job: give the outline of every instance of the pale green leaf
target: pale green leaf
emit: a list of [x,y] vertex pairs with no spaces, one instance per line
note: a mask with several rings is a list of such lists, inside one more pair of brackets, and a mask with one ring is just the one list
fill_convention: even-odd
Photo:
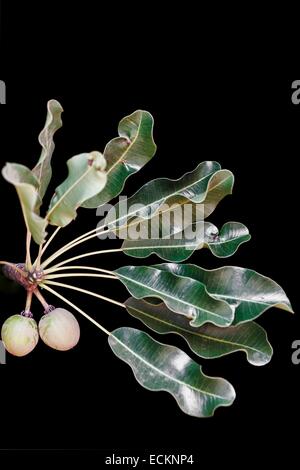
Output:
[[52,225],[65,226],[76,218],[77,210],[84,202],[104,188],[107,179],[105,169],[106,163],[102,154],[96,151],[89,153],[85,153],[77,155],[68,160],[67,163],[69,173],[67,178],[56,190],[49,207],[47,218]]
[[112,139],[106,146],[104,152],[104,156],[107,162],[107,183],[104,189],[95,196],[85,202],[82,207],[91,208],[95,208],[108,202],[121,192],[128,177],[140,170],[147,162],[151,160],[156,151],[156,146],[153,139],[153,128],[154,122],[150,112],[139,110],[121,120],[118,127],[119,137]]
[[46,236],[46,231],[47,221],[39,216],[39,209],[41,204],[41,200],[38,193],[39,183],[35,176],[32,173],[30,169],[22,165],[14,163],[7,163],[3,169],[2,174],[6,181],[14,185],[18,195],[27,229],[32,235],[35,242],[40,245],[44,240]]
[[52,176],[51,160],[55,147],[53,138],[56,131],[62,127],[62,123],[61,116],[63,109],[59,102],[53,99],[47,102],[47,116],[45,125],[39,136],[39,142],[43,148],[37,164],[32,171],[39,183],[39,194],[42,200],[44,196]]

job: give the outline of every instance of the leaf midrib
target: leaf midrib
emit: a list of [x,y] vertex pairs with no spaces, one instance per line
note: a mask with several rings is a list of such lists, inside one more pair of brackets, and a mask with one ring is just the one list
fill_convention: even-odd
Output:
[[[165,249],[181,248],[193,247],[198,246],[198,244],[202,241],[198,240],[196,242],[188,244],[188,241],[186,244],[180,245],[163,245],[145,246],[127,247],[123,249],[125,250],[142,250],[162,248]],[[228,240],[217,242],[212,243],[208,241],[204,241],[202,242],[210,246],[211,245],[222,245],[226,243],[234,242],[238,241],[244,237],[250,236],[248,235],[244,235],[242,236],[238,236],[234,238]],[[132,242],[137,242],[141,240],[127,240],[125,241]],[[160,238],[162,239],[157,239],[160,240],[167,240],[164,238]],[[167,239],[170,240],[172,239]]]
[[[207,292],[210,296],[217,297],[223,299],[230,299],[237,300],[241,302],[244,302],[258,304],[266,306],[275,305],[279,303],[277,301],[275,304],[267,303],[260,301],[253,301],[242,298],[237,297],[223,294],[219,294],[211,292],[203,282],[197,279],[195,279],[188,275],[184,275],[179,273],[176,273],[172,271],[167,271],[167,270],[163,272],[173,272],[173,274],[177,275],[178,276],[182,276],[190,279],[195,280],[204,285],[205,285]],[[237,308],[236,306],[235,309]]]
[[[138,126],[136,135],[120,158],[115,162],[109,170],[107,170],[107,175],[114,169],[116,165],[117,165],[121,162],[132,147],[135,143],[139,136],[143,115],[142,115],[139,123]],[[130,121],[130,119],[128,120],[134,124],[137,124],[133,121]],[[119,136],[119,138],[122,138],[122,136]],[[104,153],[104,158],[105,156],[105,151]]]
[[67,191],[65,191],[61,197],[57,202],[50,210],[47,215],[47,219],[48,221],[53,212],[61,203],[66,197],[90,172],[94,169],[93,165],[91,166],[89,166],[87,170],[83,173],[81,177],[73,183],[74,184],[70,186]]
[[[202,393],[222,400],[226,400],[226,397],[224,397],[205,391],[201,389],[198,389],[187,383],[170,376],[153,365],[136,353],[112,333],[111,332],[111,336],[112,336],[126,349],[133,355],[138,358],[138,359],[149,367],[156,371],[160,374],[166,377],[172,381],[176,382],[181,385],[183,385],[190,388],[198,393]],[[137,370],[131,364],[130,365],[133,370]],[[199,367],[201,374],[201,368]]]
[[243,239],[241,238],[250,236],[250,234],[246,234],[244,235],[240,235],[223,241],[215,242],[206,242],[210,245],[222,245],[227,243],[239,241],[239,239]]
[[236,297],[231,296],[227,295],[216,294],[211,292],[207,290],[208,294],[215,297],[231,299],[235,300],[239,300],[241,302],[245,302],[257,304],[263,305],[265,306],[272,305],[274,304],[267,303],[260,301],[253,301],[242,298]]
[[[170,295],[167,294],[163,292],[163,295],[171,299],[175,300],[188,306],[190,306],[197,309],[207,313],[213,316],[215,316],[222,319],[223,320],[227,320],[227,318],[223,316],[213,312],[207,310],[201,307],[197,307],[197,306],[185,301],[178,299],[178,300]],[[141,286],[145,287],[145,284],[143,284],[137,281],[127,277],[118,273],[118,275],[132,282]],[[146,286],[146,288],[154,292],[161,292],[152,288],[152,287]],[[227,305],[231,310],[232,311],[231,307],[228,303]],[[205,290],[205,286],[203,284],[204,288]]]
[[[47,140],[46,144],[39,139],[39,142],[42,148],[42,151],[38,163],[34,169],[39,167],[39,175],[38,179],[41,187],[42,181],[42,175],[44,166],[47,161],[51,162],[51,158],[53,154],[55,146],[54,141],[54,136],[57,131],[61,128],[63,124],[61,118],[61,110],[58,111],[56,110],[57,115],[59,115],[59,120],[58,122],[59,126],[56,125],[52,132],[52,136],[49,130],[51,124],[54,123],[56,118],[55,111],[50,110],[51,118],[49,123],[46,122],[43,130],[47,136],[45,140]],[[51,150],[51,146],[53,146],[52,148]],[[50,170],[51,172],[51,165]]]
[[[146,205],[143,207],[147,208],[156,203],[161,203],[170,198],[177,195],[180,196],[179,192],[201,182],[201,181],[207,177],[211,177],[217,173],[221,171],[230,171],[228,170],[224,170],[220,169],[215,172],[209,173],[199,180],[185,187],[178,190],[178,191]],[[140,218],[132,223],[130,223],[122,227],[116,227],[117,230],[123,230],[127,228],[137,224],[153,218],[160,214],[163,214],[169,211],[170,209],[163,211],[159,211],[161,205],[157,208],[157,212],[150,217],[146,218]],[[207,196],[211,190],[222,184],[232,176],[231,172],[229,176],[215,185],[205,191],[204,199],[200,202],[196,202],[193,204],[200,204],[204,202]],[[140,209],[138,209],[134,212],[130,213],[123,217],[118,217],[120,218],[108,223],[115,223],[121,220],[125,217],[127,218],[135,215]],[[185,204],[185,202],[181,202],[177,205],[181,206]],[[173,179],[169,181],[174,181]],[[192,200],[189,201],[193,202]],[[186,196],[181,196],[184,197]]]
[[[47,144],[46,144],[40,142],[41,147],[42,145],[42,150],[41,154],[40,159],[34,169],[37,168],[39,169],[38,174],[38,179],[41,186],[42,180],[43,169],[48,161],[50,163],[54,148],[53,135],[49,140],[49,142],[47,138]],[[51,149],[51,144],[53,145],[53,149]],[[47,133],[49,137],[49,132],[47,132]]]
[[213,341],[227,344],[240,347],[241,348],[243,348],[243,350],[248,349],[257,352],[261,353],[262,352],[258,349],[254,348],[250,346],[246,346],[242,344],[233,342],[226,340],[224,340],[206,335],[195,331],[195,332],[186,329],[172,324],[159,318],[154,317],[143,311],[129,305],[128,307],[143,315],[148,317],[153,320],[157,320],[156,321],[172,327],[173,326],[189,334],[197,336]]
[[[197,240],[196,242],[189,244],[187,243],[183,245],[164,245],[150,246],[146,246],[138,247],[140,246],[134,247],[125,247],[124,250],[140,250],[155,249],[160,248],[164,249],[168,249],[181,248],[193,247],[197,247],[200,242],[200,240]],[[132,241],[130,240],[125,240],[130,242]],[[134,242],[133,239],[132,242]],[[140,240],[135,240],[138,241]]]

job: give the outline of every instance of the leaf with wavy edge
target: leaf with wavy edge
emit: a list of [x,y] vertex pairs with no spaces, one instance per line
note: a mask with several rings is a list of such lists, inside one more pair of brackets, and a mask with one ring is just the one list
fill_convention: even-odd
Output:
[[[122,202],[115,205],[109,212],[105,219],[105,223],[111,228],[121,227],[125,224],[132,223],[138,223],[139,220],[150,218],[157,214],[163,205],[168,204],[171,211],[174,204],[181,205],[189,203],[204,204],[204,217],[207,217],[214,210],[216,206],[226,195],[231,194],[234,181],[234,175],[228,170],[221,170],[219,163],[211,161],[207,161],[199,164],[196,169],[191,172],[187,173],[177,180],[162,178],[150,181],[141,188],[132,196],[126,201],[128,210],[124,212],[124,208]],[[137,220],[130,220],[137,215]]]
[[261,366],[270,362],[273,352],[264,329],[254,322],[249,322],[235,326],[231,326],[226,328],[222,328],[209,324],[204,325],[198,328],[190,326],[186,318],[171,311],[167,307],[164,303],[157,305],[138,299],[131,297],[124,303],[128,312],[134,317],[138,319],[151,329],[160,334],[174,333],[183,337],[186,341],[193,352],[199,356],[206,359],[217,358],[238,351],[245,351],[247,359],[252,365]]
[[124,253],[132,257],[143,258],[155,254],[165,260],[178,262],[188,259],[196,249],[200,249],[204,247],[209,248],[214,255],[218,257],[228,257],[234,254],[242,243],[244,243],[250,239],[249,231],[243,224],[235,222],[229,222],[224,225],[219,232],[216,226],[209,222],[199,222],[193,226],[194,239],[191,238],[191,232],[186,229],[181,233],[165,238],[154,239],[150,238],[133,240],[124,240],[122,247]]
[[42,147],[42,152],[37,164],[33,169],[32,172],[36,177],[39,183],[39,194],[42,200],[44,196],[52,176],[51,160],[55,147],[53,138],[56,131],[62,127],[62,123],[61,116],[63,109],[59,102],[53,99],[47,102],[47,114],[45,126],[39,136],[39,142]]
[[156,268],[144,266],[126,266],[113,271],[117,276],[135,298],[156,297],[164,301],[170,309],[189,318],[191,326],[200,326],[207,322],[210,322],[219,326],[229,326],[233,320],[233,309],[225,301],[215,299],[206,292],[205,286],[196,280],[190,279],[168,272]]
[[199,245],[203,246],[204,231],[205,229],[204,224],[202,221],[193,233],[189,232],[182,232],[168,237],[156,238],[149,238],[132,240],[128,239],[123,242],[122,246],[123,252],[127,255],[138,258],[144,258],[150,256],[151,254],[155,254],[165,260],[172,261],[182,261],[188,259],[196,249],[198,249]]
[[25,223],[27,230],[31,233],[34,240],[37,244],[41,244],[44,240],[47,234],[46,231],[47,221],[39,216],[39,210],[41,203],[41,199],[38,192],[39,185],[38,181],[29,168],[23,165],[12,163],[7,163],[3,169],[2,174],[6,181],[14,185],[18,195],[22,210]]
[[76,218],[78,208],[88,199],[99,192],[105,185],[107,179],[105,169],[106,163],[103,155],[100,152],[94,151],[93,152],[80,154],[73,157],[67,161],[68,171],[69,173],[67,178],[61,185],[57,187],[54,195],[51,200],[47,215],[46,216],[50,224],[63,227]]
[[[173,237],[176,239],[175,234],[179,237],[181,232],[190,230],[191,225],[200,224],[204,222],[204,205],[192,203],[188,201],[180,196],[176,196],[169,200],[167,204],[161,205],[153,217],[146,218],[132,217],[120,228],[113,230],[119,238],[124,240],[129,239],[150,238],[155,239]],[[123,213],[126,214],[126,208]]]
[[293,313],[292,307],[283,289],[274,281],[269,278],[262,275],[253,270],[237,267],[227,266],[212,270],[206,270],[195,265],[191,264],[182,264],[166,263],[154,266],[156,269],[182,276],[195,280],[205,285],[207,291],[213,298],[225,301],[235,310],[235,314],[233,324],[237,324],[249,321],[255,319],[271,307],[276,307],[287,311]]
[[178,405],[184,413],[196,417],[205,417],[212,416],[217,407],[231,405],[235,398],[235,390],[229,382],[221,378],[212,378],[204,375],[200,366],[185,353],[177,348],[157,342],[144,332],[132,328],[122,327],[112,332],[108,339],[109,345],[116,356],[128,364],[131,368],[137,381],[148,390],[169,392],[175,399]]
[[[213,254],[218,257],[223,258],[231,256],[237,251],[240,245],[250,240],[251,236],[248,229],[244,224],[237,222],[228,222],[223,225],[219,232],[217,227],[210,223],[206,225],[205,235],[204,246],[210,249]],[[198,249],[202,248],[201,244]]]
[[106,170],[108,179],[105,188],[95,196],[87,200],[82,207],[91,208],[95,208],[108,202],[121,192],[128,177],[140,170],[143,166],[151,160],[156,151],[156,146],[153,139],[153,131],[154,121],[152,116],[148,111],[138,110],[120,121],[118,129],[119,137],[112,139],[106,146],[104,152],[104,156],[107,162],[107,166]]

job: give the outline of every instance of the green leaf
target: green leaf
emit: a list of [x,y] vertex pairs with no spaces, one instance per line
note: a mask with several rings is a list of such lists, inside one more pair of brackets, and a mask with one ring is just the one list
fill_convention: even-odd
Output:
[[186,318],[171,311],[167,307],[164,303],[157,305],[131,297],[125,303],[127,309],[130,314],[141,321],[152,330],[160,334],[176,333],[185,339],[192,351],[202,358],[208,359],[217,358],[238,351],[245,351],[248,361],[255,366],[261,366],[270,362],[273,352],[264,329],[254,322],[248,322],[240,325],[224,328],[220,328],[211,324],[207,324],[197,328],[190,326]]
[[118,129],[119,137],[112,139],[106,146],[104,152],[104,156],[107,162],[107,184],[104,189],[95,196],[85,202],[82,207],[91,208],[95,208],[108,202],[121,192],[128,177],[138,171],[147,163],[151,160],[156,151],[156,146],[153,139],[153,127],[154,123],[152,115],[146,111],[138,110],[120,121]]
[[[237,222],[226,222],[223,226],[219,232],[216,226],[210,223],[206,225],[205,230],[205,235],[204,246],[210,249],[213,254],[218,257],[223,258],[231,256],[237,251],[240,245],[252,239],[246,226],[241,223]],[[202,249],[202,246],[199,246],[198,249]]]
[[14,185],[18,195],[20,202],[26,227],[31,234],[35,242],[40,245],[44,240],[47,234],[46,231],[47,221],[39,216],[39,209],[41,204],[41,200],[38,193],[39,184],[37,179],[32,173],[30,169],[22,165],[14,163],[7,163],[3,169],[2,174],[6,181]]
[[203,229],[195,233],[194,239],[187,237],[184,232],[165,238],[149,238],[133,240],[128,239],[123,242],[122,247],[123,252],[127,255],[138,258],[144,258],[154,254],[165,260],[172,261],[183,261],[189,258],[192,254],[199,246],[200,243],[203,247]]
[[59,102],[55,100],[50,100],[47,104],[47,114],[45,126],[39,136],[39,142],[42,147],[42,152],[37,164],[32,171],[39,183],[39,194],[42,200],[44,196],[52,176],[51,159],[55,147],[53,139],[55,132],[62,127],[62,123],[61,116],[63,109]]
[[132,328],[122,327],[112,332],[108,339],[112,351],[132,368],[136,380],[146,389],[154,391],[167,391],[174,397],[178,405],[184,413],[197,417],[205,417],[212,416],[217,407],[231,405],[235,398],[235,391],[231,384],[222,378],[212,378],[203,374],[201,367],[182,351],[175,347],[160,343],[152,339],[148,334]]
[[78,207],[82,206],[85,201],[103,189],[106,183],[105,160],[101,153],[96,151],[89,153],[85,153],[77,155],[68,160],[67,163],[69,173],[67,178],[56,190],[49,207],[47,218],[51,224],[64,227],[74,219],[76,218],[76,212]]
[[160,238],[149,238],[133,240],[124,240],[122,247],[124,253],[132,257],[143,258],[155,254],[165,260],[178,262],[188,259],[196,249],[200,249],[204,247],[209,248],[214,255],[218,257],[228,257],[235,253],[240,245],[250,239],[249,231],[243,224],[235,222],[229,222],[225,224],[219,232],[216,226],[209,222],[200,222],[193,225],[194,239],[189,227],[182,232],[168,237]]
[[[220,166],[217,162],[207,161],[199,164],[196,169],[177,180],[162,178],[150,181],[139,189],[136,193],[127,200],[127,204],[128,210],[124,212],[124,206],[123,202],[116,204],[110,211],[106,217],[105,222],[110,228],[121,227],[130,221],[130,224],[137,223],[142,219],[149,219],[163,209],[164,213],[168,212],[164,205],[169,205],[169,211],[172,211],[174,204],[181,206],[188,203],[204,204],[204,218],[211,214],[217,205],[226,195],[231,194],[234,181],[233,175],[229,170],[220,170]],[[121,238],[127,238],[122,233]],[[137,215],[137,219],[133,218]]]
[[233,324],[237,324],[249,321],[255,319],[271,307],[275,307],[293,313],[292,307],[289,300],[281,287],[274,281],[269,278],[262,275],[253,270],[237,267],[227,266],[212,270],[207,270],[191,264],[181,264],[168,263],[155,266],[158,269],[171,273],[195,280],[205,285],[207,291],[213,298],[225,301],[235,310],[235,314]]
[[118,269],[114,272],[126,287],[131,294],[136,298],[154,297],[162,299],[170,309],[189,318],[191,326],[200,326],[207,322],[213,323],[219,326],[227,326],[231,324],[233,320],[233,309],[228,304],[222,300],[217,300],[208,295],[204,285],[195,280],[176,275],[171,272],[165,272],[156,268],[144,266],[126,266]]

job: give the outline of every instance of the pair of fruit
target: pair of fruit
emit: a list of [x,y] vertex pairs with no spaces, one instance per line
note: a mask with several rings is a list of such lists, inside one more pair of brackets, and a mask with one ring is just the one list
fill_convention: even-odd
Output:
[[72,313],[62,308],[56,308],[50,312],[45,314],[40,320],[38,326],[34,319],[23,315],[17,314],[10,317],[5,321],[2,327],[1,334],[2,340],[7,351],[12,354],[19,357],[24,356],[29,353],[34,349],[38,342],[40,336],[44,343],[53,348],[61,351],[65,351],[71,349],[78,343],[80,335],[80,330],[78,322]]

